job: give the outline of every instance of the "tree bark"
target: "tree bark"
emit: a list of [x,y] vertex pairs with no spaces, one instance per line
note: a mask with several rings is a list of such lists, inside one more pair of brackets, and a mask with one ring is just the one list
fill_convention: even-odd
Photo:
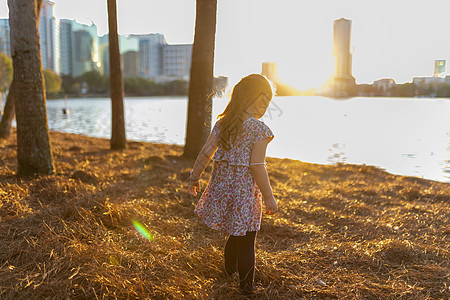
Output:
[[214,52],[215,42],[217,0],[196,0],[196,19],[194,41],[193,45],[189,87],[187,124],[186,131],[186,139],[183,156],[191,158],[196,158],[208,138],[211,129],[213,85]]
[[12,97],[15,107],[17,127],[17,143],[18,175],[28,175],[36,173],[51,174],[55,171],[51,147],[47,121],[45,92],[39,42],[38,19],[40,9],[39,2],[28,0],[8,0],[11,41],[11,52],[13,63],[13,70]]
[[[12,83],[11,83],[6,101],[1,121],[0,122],[0,139],[6,138],[10,136],[11,132],[12,122],[15,116],[14,93],[14,88]],[[36,16],[37,25],[38,27],[43,0],[36,0],[36,6],[37,18]]]
[[112,111],[112,132],[110,144],[111,149],[126,149],[126,141],[123,98],[124,98],[123,89],[123,84],[121,66],[121,58],[119,48],[117,25],[117,15],[116,0],[107,0],[108,12],[109,40],[110,74],[110,87]]

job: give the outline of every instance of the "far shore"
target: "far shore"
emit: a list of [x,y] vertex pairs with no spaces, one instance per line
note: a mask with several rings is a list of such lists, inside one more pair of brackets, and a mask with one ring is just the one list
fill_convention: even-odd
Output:
[[[421,100],[428,99],[450,100],[450,97],[430,97],[426,96],[420,97],[396,96],[370,96],[366,95],[346,96],[312,95],[276,95],[277,99],[296,97],[320,97],[333,99],[340,100],[347,100],[355,98],[368,98],[385,99],[383,98],[392,99],[406,99],[410,100],[415,99]],[[110,94],[87,94],[85,95],[67,95],[68,99],[73,99],[106,98],[110,98]],[[174,97],[187,98],[189,95],[125,95],[124,98],[137,98],[170,97]],[[64,95],[57,96],[47,97],[47,100],[64,100]],[[218,98],[226,98],[230,96],[225,95]]]
[[[208,228],[193,211],[200,195],[193,197],[187,193],[188,176],[195,160],[182,157],[183,146],[129,141],[127,150],[115,151],[109,150],[109,140],[51,131],[51,139],[56,168],[56,174],[27,177],[16,176],[16,145],[15,131],[7,140],[0,140],[0,263],[0,299],[78,298],[161,299],[240,299],[236,278],[228,278],[223,271],[223,249],[227,235]],[[450,219],[450,184],[413,177],[393,175],[373,166],[348,164],[324,165],[306,163],[296,160],[267,157],[267,170],[280,210],[276,215],[264,215],[256,244],[256,282],[260,287],[256,299],[450,299],[448,271],[450,267]],[[202,192],[209,180],[213,166],[212,161],[201,176]],[[153,239],[146,239],[132,226],[138,222],[147,229]]]

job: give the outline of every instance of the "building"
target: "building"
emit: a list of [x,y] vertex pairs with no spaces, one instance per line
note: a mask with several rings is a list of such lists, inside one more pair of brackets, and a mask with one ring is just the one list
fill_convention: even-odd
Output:
[[163,46],[167,44],[164,35],[156,33],[156,34],[139,35],[135,35],[139,41],[139,76],[144,78],[151,79],[156,79],[163,75]]
[[122,65],[123,71],[123,77],[138,77],[139,75],[139,52],[137,51],[128,51],[122,54],[122,58],[123,66]]
[[[43,69],[48,69],[53,71],[58,74],[60,74],[60,41],[59,30],[60,28],[59,23],[54,14],[54,9],[55,3],[48,0],[44,0],[42,4],[42,8],[40,13],[39,28],[41,58]],[[9,19],[0,19],[0,52],[11,56],[10,41],[10,34]]]
[[59,38],[59,23],[55,17],[54,13],[54,9],[55,3],[48,0],[43,0],[39,23],[40,46],[41,52],[41,58],[43,69],[53,70],[55,73],[60,74],[60,48]]
[[351,27],[352,21],[342,18],[334,21],[333,32],[333,51],[332,53],[335,59],[335,71],[331,83],[331,88],[336,96],[347,95],[351,89],[355,87],[355,79],[352,74],[352,62],[351,41]]
[[60,22],[60,64],[61,74],[69,75],[76,77],[90,71],[101,71],[102,63],[101,65],[99,46],[99,39],[97,33],[97,28],[95,24],[87,25],[78,23],[74,20],[62,19]]
[[[60,62],[59,23],[54,14],[54,9],[55,3],[48,0],[44,0],[42,4],[42,8],[40,13],[39,26],[41,60],[43,69],[51,70],[60,75]],[[4,53],[11,56],[10,41],[10,36],[9,19],[0,19],[0,52]]]
[[101,64],[99,48],[99,40],[97,32],[97,28],[95,24],[87,25],[73,22],[72,30],[73,38],[73,42],[72,53],[74,62],[74,66],[73,77],[76,77],[90,71],[101,71]]
[[163,65],[162,79],[167,81],[172,80],[184,80],[188,81],[190,76],[191,61],[192,55],[192,44],[179,44],[175,45],[163,45],[163,55],[162,59]]
[[73,31],[72,27],[74,20],[62,19],[60,21],[60,73],[64,75],[69,75],[73,76],[74,71],[73,48]]
[[[119,35],[119,50],[121,54],[122,58],[122,69],[124,73],[123,76],[126,77],[135,77],[139,76],[139,39],[134,36],[123,36]],[[99,38],[99,50],[101,58],[101,62],[102,68],[101,73],[105,75],[110,75],[109,45],[109,35],[105,34]],[[125,59],[124,54],[127,54]]]
[[434,68],[434,72],[433,76],[436,77],[440,77],[445,76],[446,62],[446,60],[435,60]]
[[446,78],[438,77],[434,77],[413,77],[413,84],[417,85],[418,86],[425,86],[436,85],[445,84],[446,82]]
[[263,62],[262,65],[262,70],[261,75],[263,75],[267,77],[270,80],[275,83],[279,82],[278,67],[278,66],[276,63],[272,62]]
[[[57,20],[54,14],[54,2],[47,0],[43,0],[39,26],[42,64],[44,69],[49,69],[60,75],[69,75],[73,77],[77,77],[87,72],[96,71],[106,75],[110,74],[109,59],[109,35],[98,37],[96,25],[92,23],[88,25],[79,23],[74,20],[65,19]],[[124,77],[141,77],[160,82],[176,80],[189,80],[192,54],[192,44],[168,45],[163,34],[155,33],[155,34],[119,36],[119,43]],[[10,32],[8,19],[0,19],[0,52],[10,55]]]
[[139,76],[145,78],[160,82],[176,80],[189,80],[192,51],[192,44],[185,44],[171,45],[167,44],[164,35],[157,33],[153,34],[131,36],[139,39]]
[[376,88],[381,94],[383,96],[391,96],[391,89],[395,87],[396,85],[395,80],[390,78],[388,79],[381,79],[373,82],[372,87]]
[[10,49],[10,33],[9,20],[7,19],[0,19],[0,53],[7,54],[5,55],[11,56]]

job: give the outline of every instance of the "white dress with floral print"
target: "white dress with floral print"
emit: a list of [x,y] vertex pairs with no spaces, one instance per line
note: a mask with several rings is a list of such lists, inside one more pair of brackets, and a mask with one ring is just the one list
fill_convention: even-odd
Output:
[[[243,121],[243,130],[234,141],[229,142],[231,149],[227,151],[220,145],[212,158],[213,162],[211,177],[195,209],[195,213],[198,214],[209,227],[227,232],[229,235],[241,236],[245,235],[247,231],[258,231],[260,228],[262,209],[262,195],[251,173],[249,164],[253,145],[258,141],[269,136],[271,141],[274,135],[270,128],[263,122],[253,117]],[[220,119],[214,126],[212,132],[219,137],[220,129]]]

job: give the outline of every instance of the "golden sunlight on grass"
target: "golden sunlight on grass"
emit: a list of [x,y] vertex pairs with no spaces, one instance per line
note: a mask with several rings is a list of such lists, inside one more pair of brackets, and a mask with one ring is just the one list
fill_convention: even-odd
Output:
[[[182,159],[182,146],[134,142],[130,142],[128,150],[117,152],[108,150],[109,140],[52,132],[51,136],[58,170],[56,175],[21,179],[14,175],[16,143],[14,138],[0,142],[0,158],[4,165],[0,172],[0,299],[78,298],[201,299],[238,299],[236,278],[227,278],[223,271],[223,249],[226,239],[224,234],[207,228],[193,212],[197,200],[186,192],[188,173],[193,164],[192,160]],[[450,232],[449,212],[450,185],[416,178],[391,175],[375,167],[352,165],[323,166],[286,159],[268,158],[268,170],[275,195],[279,202],[280,212],[272,216],[265,215],[257,238],[256,261],[256,283],[262,286],[257,299],[442,299],[450,297],[449,278],[450,258],[448,236]],[[207,183],[211,170],[211,164],[202,176],[202,188]],[[142,229],[140,234],[136,229],[136,223]]]

